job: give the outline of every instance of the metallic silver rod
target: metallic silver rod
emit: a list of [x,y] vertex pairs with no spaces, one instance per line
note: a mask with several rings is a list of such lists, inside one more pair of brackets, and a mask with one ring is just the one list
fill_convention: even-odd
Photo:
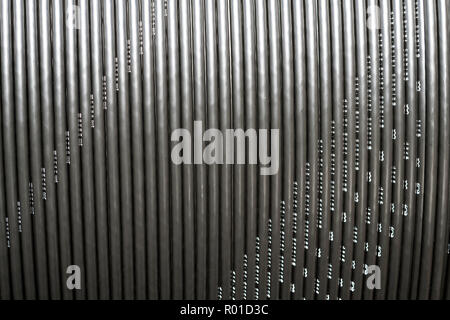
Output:
[[129,27],[129,50],[130,54],[129,59],[129,70],[131,73],[129,79],[131,102],[131,149],[132,169],[133,201],[133,219],[134,235],[133,239],[134,249],[134,263],[135,277],[134,281],[135,291],[135,297],[142,300],[146,297],[145,243],[145,192],[144,151],[143,121],[141,67],[140,28],[139,5],[139,1],[128,1]]
[[35,262],[35,268],[37,291],[37,298],[42,299],[48,299],[48,279],[45,219],[45,210],[44,201],[42,197],[41,170],[42,166],[42,153],[41,119],[40,96],[39,66],[38,17],[37,4],[35,0],[27,0],[26,5],[27,67],[28,73],[28,112],[29,120],[30,156],[30,166],[31,178],[29,187],[32,193],[30,200],[30,207],[33,223],[33,227]]

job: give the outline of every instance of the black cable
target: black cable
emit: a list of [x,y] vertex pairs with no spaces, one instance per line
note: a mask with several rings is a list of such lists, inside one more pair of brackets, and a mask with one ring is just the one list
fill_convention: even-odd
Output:
[[[195,135],[195,122],[203,128],[207,127],[206,97],[205,86],[205,41],[204,36],[205,24],[203,20],[204,16],[204,1],[194,1],[192,10],[193,28],[193,62],[194,116],[194,137]],[[196,299],[206,299],[207,259],[207,248],[206,244],[207,234],[207,212],[208,208],[207,203],[207,167],[202,163],[202,159],[197,159],[194,150],[194,163],[201,162],[195,166],[196,180],[196,217],[196,244],[197,250],[196,254],[197,260],[196,283]],[[202,142],[202,150],[204,145]],[[198,157],[202,157],[202,153]]]
[[168,156],[169,152],[167,108],[167,75],[166,52],[166,43],[164,9],[164,0],[159,0],[155,2],[155,70],[156,98],[155,102],[156,116],[155,122],[156,126],[156,131],[157,147],[159,151],[157,154],[158,176],[157,180],[159,185],[158,192],[158,202],[159,244],[160,298],[167,299],[171,296],[170,275],[170,245],[169,220],[170,216],[169,193],[169,184],[166,179],[170,175]]
[[[208,284],[207,293],[208,299],[216,299],[218,295],[219,273],[219,208],[220,204],[219,183],[219,166],[215,163],[211,163],[208,172],[208,182],[209,198],[208,209],[209,213],[208,228]],[[208,129],[218,130],[219,126],[218,102],[218,61],[216,49],[217,32],[215,12],[215,3],[212,1],[205,1],[205,15],[206,69],[207,93]],[[214,157],[220,151],[214,151]],[[218,141],[213,142],[218,143]]]
[[[245,92],[244,96],[245,104],[245,130],[257,130],[257,88],[256,41],[255,8],[255,4],[252,0],[243,2],[243,35],[244,67]],[[245,210],[246,232],[246,264],[244,267],[245,294],[244,298],[253,300],[255,293],[255,271],[256,249],[257,223],[257,208],[258,200],[257,196],[258,172],[257,164],[249,163],[246,167],[246,206]],[[248,160],[253,156],[257,156],[255,150],[250,147],[245,149],[248,154]]]
[[[192,69],[191,46],[192,41],[191,34],[191,10],[189,1],[181,1],[179,10],[180,14],[179,20],[180,30],[180,52],[181,98],[183,102],[181,112],[181,124],[182,128],[188,130],[191,134],[190,142],[192,143],[193,125],[193,106],[192,83]],[[194,206],[195,204],[194,175],[194,165],[185,163],[183,166],[183,204],[184,214],[183,218],[184,230],[184,262],[185,290],[184,297],[187,299],[194,299],[195,295],[195,220]]]
[[50,5],[49,1],[41,1],[39,7],[39,16],[40,26],[39,30],[40,40],[40,73],[41,79],[40,83],[42,124],[43,166],[41,170],[41,175],[43,191],[43,197],[45,201],[47,237],[48,271],[50,282],[50,297],[53,299],[60,299],[61,293],[61,278],[59,274],[58,229],[58,214],[57,210],[54,165],[54,120],[52,88],[53,81],[52,77],[51,60],[51,35],[50,18]]
[[380,108],[383,113],[381,139],[382,143],[381,162],[381,175],[380,182],[382,193],[380,196],[380,223],[378,227],[380,235],[379,236],[377,252],[377,262],[380,268],[381,278],[380,284],[381,288],[375,292],[375,299],[384,299],[387,293],[387,288],[389,261],[389,253],[391,230],[391,216],[392,182],[393,144],[393,137],[392,139],[393,126],[392,85],[393,87],[392,69],[391,12],[390,0],[381,0],[380,4],[381,18],[382,48],[382,73],[380,77],[382,95]]
[[[70,176],[70,191],[72,248],[73,250],[72,264],[77,266],[84,270],[85,264],[83,237],[84,232],[82,210],[80,149],[79,144],[79,101],[78,78],[78,61],[76,53],[77,43],[77,23],[76,18],[72,16],[76,8],[72,0],[65,1],[65,8],[64,12],[71,13],[69,27],[65,28],[66,75],[67,94],[66,98],[68,130],[68,160]],[[76,290],[75,295],[76,299],[83,299],[86,294],[85,277],[81,277],[81,290]]]
[[355,1],[356,60],[357,69],[356,80],[356,123],[355,128],[357,136],[355,155],[356,185],[356,192],[354,196],[355,210],[355,226],[353,230],[354,253],[352,263],[353,275],[350,289],[352,293],[352,299],[360,300],[362,296],[363,278],[363,267],[366,248],[366,229],[368,193],[369,149],[369,133],[368,120],[370,92],[368,90],[368,69],[367,58],[368,54],[367,45],[367,41],[366,8],[365,1]]
[[404,222],[401,269],[399,285],[399,299],[409,299],[411,282],[411,270],[413,255],[413,246],[416,211],[416,176],[417,170],[416,165],[417,143],[416,132],[417,118],[417,99],[418,97],[416,89],[417,77],[416,58],[416,42],[415,35],[416,31],[415,16],[415,4],[414,0],[406,0],[404,3],[406,11],[405,49],[407,50],[405,58],[408,63],[405,71],[406,91],[406,102],[405,106],[406,126],[405,163],[405,171],[406,175],[405,184]]
[[[269,62],[270,84],[270,130],[280,130],[282,121],[281,117],[282,103],[282,76],[280,72],[282,66],[280,42],[281,38],[280,21],[280,10],[278,1],[272,0],[268,2],[268,22],[269,44]],[[280,212],[282,180],[281,167],[278,172],[271,176],[270,223],[269,233],[270,249],[270,287],[267,288],[267,294],[270,299],[278,299],[279,290],[278,288],[279,276],[280,230]],[[280,158],[280,167],[282,163],[282,153],[281,142],[284,137],[280,134],[278,146]]]
[[[59,255],[60,265],[59,269],[61,280],[61,284],[65,285],[66,277],[66,271],[68,266],[72,264],[71,228],[69,192],[69,175],[67,166],[71,156],[67,154],[67,139],[66,96],[64,38],[64,27],[65,23],[64,6],[63,0],[53,1],[52,8],[52,28],[53,26],[52,39],[53,73],[54,116],[55,126],[54,124],[55,146],[56,154],[54,158],[56,168],[55,179],[57,196],[58,225],[59,241]],[[73,299],[73,292],[64,286],[62,292],[62,299]],[[41,220],[35,225],[35,237],[40,237],[39,233],[41,229],[36,228],[36,226],[43,224],[43,217],[35,217]],[[34,188],[36,201],[40,193],[40,189]],[[37,173],[35,182],[39,178]],[[36,170],[41,166],[39,161],[39,166]],[[44,259],[44,257],[39,257],[40,259]]]
[[[16,144],[17,151],[16,156],[17,183],[18,191],[16,208],[18,217],[18,225],[21,241],[22,267],[24,291],[26,299],[34,299],[36,295],[32,235],[31,213],[29,201],[29,165],[28,160],[29,156],[28,137],[27,97],[26,90],[26,63],[25,56],[26,50],[25,27],[24,19],[25,15],[23,1],[12,1],[13,28],[12,39],[14,67],[14,88],[15,118],[16,124],[15,128]],[[51,179],[47,187],[50,189]],[[57,289],[57,285],[53,288]]]
[[[95,1],[90,1],[91,39],[91,50],[92,100],[93,116],[91,113],[91,123],[93,134],[93,150],[95,193],[96,230],[97,238],[98,287],[100,300],[109,298],[110,287],[109,282],[108,226],[108,216],[106,180],[107,173],[106,168],[105,127],[105,108],[103,96],[103,76],[104,72],[102,52],[103,48],[102,37],[102,2],[97,0]],[[141,268],[145,268],[145,263]]]
[[344,34],[344,55],[345,75],[344,79],[345,89],[344,121],[345,125],[344,142],[344,153],[345,157],[344,168],[344,181],[343,185],[344,193],[344,211],[342,216],[343,224],[343,244],[341,248],[341,261],[342,265],[341,269],[340,290],[339,297],[345,300],[350,299],[350,291],[352,271],[353,243],[353,233],[355,218],[354,197],[355,187],[355,166],[356,134],[355,130],[356,118],[355,110],[356,106],[356,94],[355,90],[356,86],[355,80],[356,74],[356,48],[355,37],[354,14],[354,9],[352,1],[346,0],[343,4],[343,13],[344,22],[343,26]]
[[120,203],[120,186],[118,128],[117,79],[116,80],[117,64],[115,38],[115,14],[113,1],[105,1],[103,8],[104,30],[104,42],[105,50],[104,54],[106,89],[106,144],[107,178],[109,231],[110,271],[111,299],[119,299],[123,297],[122,260],[122,245]]
[[324,300],[328,294],[328,273],[330,254],[331,206],[330,202],[331,198],[332,188],[329,184],[331,180],[332,136],[333,107],[332,102],[333,98],[331,69],[332,59],[331,55],[330,18],[330,10],[328,1],[324,0],[319,0],[318,8],[319,12],[319,48],[320,66],[319,70],[320,88],[320,115],[321,145],[320,145],[322,157],[320,165],[321,169],[320,180],[320,187],[319,192],[321,196],[319,226],[319,244],[320,256],[318,252],[318,292],[317,299]]
[[418,106],[417,143],[417,157],[416,161],[417,171],[417,182],[415,187],[417,195],[416,205],[415,234],[413,248],[414,252],[413,257],[410,296],[411,299],[416,299],[418,294],[418,290],[420,273],[423,220],[425,192],[426,156],[426,119],[427,115],[426,100],[426,77],[425,54],[425,13],[423,0],[416,0],[416,25],[418,29],[416,34],[417,50],[416,54],[417,66],[417,80],[416,89],[418,93]]
[[[121,201],[122,252],[124,296],[125,299],[133,299],[134,295],[134,258],[133,235],[133,200],[132,175],[131,142],[130,105],[128,85],[129,83],[129,75],[127,21],[127,12],[126,1],[122,0],[116,0],[116,41],[118,69],[118,110],[119,132],[120,171]],[[169,254],[169,249],[166,253]]]
[[293,21],[294,61],[295,115],[295,157],[297,192],[297,200],[296,207],[294,201],[294,208],[296,223],[296,228],[294,228],[295,236],[292,240],[296,243],[293,257],[296,257],[293,267],[294,289],[294,299],[300,299],[304,298],[304,278],[305,256],[305,210],[307,199],[306,195],[307,167],[307,102],[306,91],[307,81],[305,57],[306,55],[305,32],[305,21],[303,1],[295,1],[292,3]]
[[438,60],[437,19],[436,6],[434,1],[425,1],[425,26],[426,54],[425,58],[426,62],[426,86],[427,104],[426,137],[427,141],[426,148],[426,153],[427,157],[426,164],[425,189],[424,218],[420,275],[418,297],[420,299],[428,299],[430,294],[431,287],[432,265],[434,243],[436,198],[437,192],[438,162],[439,117],[438,102]]
[[[135,273],[134,285],[135,295],[137,299],[144,299],[146,296],[145,248],[146,242],[145,235],[145,182],[144,159],[144,146],[142,94],[141,67],[140,19],[139,10],[139,1],[132,1],[128,3],[128,9],[129,19],[128,23],[129,33],[129,70],[130,74],[129,81],[130,90],[131,128],[131,145],[133,200],[134,264],[134,275]],[[175,273],[181,275],[181,270],[177,270]]]
[[2,103],[3,144],[4,156],[4,173],[6,209],[10,234],[10,263],[12,290],[12,299],[23,299],[24,294],[22,271],[22,262],[20,250],[21,247],[17,211],[17,188],[16,165],[15,131],[14,110],[15,108],[14,101],[13,62],[12,41],[11,16],[11,5],[10,1],[1,1],[1,13],[2,17],[1,24],[1,47]]
[[[221,210],[220,214],[221,234],[220,242],[221,258],[221,277],[222,299],[230,299],[232,295],[232,286],[231,282],[232,276],[233,261],[232,254],[232,219],[233,215],[232,172],[232,165],[224,163],[221,168],[221,175],[220,179],[221,183],[220,191],[221,195],[220,202]],[[218,28],[219,83],[220,130],[223,131],[232,127],[231,94],[230,61],[229,57],[230,51],[229,45],[230,41],[229,20],[228,21],[229,11],[228,0],[219,0],[217,4],[218,14],[217,24]]]
[[45,218],[45,212],[44,201],[42,195],[41,173],[42,163],[42,147],[41,124],[40,92],[39,69],[38,14],[36,1],[26,1],[26,10],[27,64],[28,78],[27,76],[28,90],[28,106],[30,150],[30,177],[29,188],[31,217],[33,221],[33,236],[35,267],[37,291],[37,297],[40,299],[48,299],[49,293],[48,289],[47,258]]
[[443,298],[443,285],[445,278],[446,259],[448,247],[447,229],[448,225],[448,197],[443,196],[449,194],[449,183],[448,183],[450,159],[450,131],[449,124],[450,120],[449,105],[450,84],[449,79],[449,66],[448,43],[449,29],[448,2],[440,0],[437,2],[438,22],[438,57],[439,82],[438,86],[439,90],[439,145],[438,184],[437,188],[436,225],[433,256],[430,298],[436,300]]
[[332,151],[332,203],[331,207],[332,217],[332,228],[330,240],[331,244],[330,250],[329,291],[330,299],[335,301],[338,297],[339,291],[340,261],[340,254],[342,242],[342,219],[344,199],[343,194],[343,163],[344,157],[343,153],[344,147],[344,64],[343,38],[342,3],[335,0],[331,2],[330,20],[331,25],[332,69],[332,77],[333,85],[332,89],[333,95],[333,134],[332,142],[333,146]]

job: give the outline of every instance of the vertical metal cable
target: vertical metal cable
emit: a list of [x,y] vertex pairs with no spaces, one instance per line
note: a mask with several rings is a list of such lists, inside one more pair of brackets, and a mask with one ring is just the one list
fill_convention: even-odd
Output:
[[[231,39],[232,89],[232,102],[233,128],[238,129],[245,129],[245,111],[244,92],[245,88],[244,71],[242,23],[242,4],[238,1],[231,1],[230,6]],[[244,192],[246,192],[245,183],[245,166],[237,161],[238,155],[234,156],[235,162],[233,176],[233,219],[234,263],[233,270],[236,287],[236,293],[234,297],[239,300],[243,299],[246,294],[244,286],[244,272],[245,238],[245,209]],[[236,153],[243,151],[236,147],[235,150]]]
[[291,1],[281,1],[281,23],[282,43],[281,47],[282,57],[282,72],[283,76],[282,81],[283,90],[282,95],[282,118],[283,126],[282,141],[283,175],[281,220],[280,269],[279,273],[280,295],[281,300],[290,298],[291,281],[290,277],[292,268],[291,262],[292,258],[292,240],[293,210],[295,163],[295,153],[291,151],[295,150],[295,140],[294,87],[293,56],[292,33],[292,5]]
[[[183,289],[182,256],[182,192],[181,168],[179,166],[172,163],[171,168],[170,185],[172,222],[171,226],[172,230],[172,249],[173,277],[172,281],[173,299],[179,299],[182,297]],[[176,1],[168,1],[167,11],[168,13],[168,68],[169,90],[169,124],[170,132],[172,132],[180,127],[180,103],[179,96],[180,92],[179,75],[179,57],[178,34],[178,7]],[[171,150],[174,144],[172,141]]]
[[436,197],[437,191],[438,159],[438,131],[439,127],[438,92],[438,56],[437,15],[435,1],[425,1],[425,9],[426,73],[427,106],[426,135],[427,142],[426,147],[427,162],[426,163],[425,190],[424,219],[420,275],[418,299],[428,299],[430,294],[431,286],[433,250],[434,246]]
[[[69,190],[69,176],[67,167],[70,162],[70,155],[67,151],[66,139],[70,137],[67,136],[66,99],[65,64],[64,39],[64,31],[66,27],[64,17],[64,2],[60,0],[52,2],[52,34],[53,82],[55,134],[55,145],[56,153],[55,157],[57,172],[55,176],[57,199],[59,243],[59,249],[60,265],[59,270],[62,284],[64,285],[66,280],[66,271],[68,266],[72,264],[71,228]],[[62,299],[73,299],[73,293],[67,287],[63,287],[62,294]]]
[[415,0],[407,0],[404,4],[406,8],[406,17],[405,44],[407,66],[407,70],[405,70],[406,94],[405,115],[407,119],[406,126],[405,165],[405,170],[406,176],[405,183],[404,224],[401,269],[399,287],[399,299],[405,299],[409,298],[411,277],[411,270],[413,254],[413,245],[416,214],[416,174],[417,170],[416,166],[417,144],[416,131],[418,110],[417,109],[417,96],[416,85],[417,87],[416,45]]
[[[181,126],[192,134],[193,130],[193,106],[192,83],[191,31],[192,27],[191,20],[191,10],[190,1],[181,1],[179,10],[180,14],[179,20],[180,30],[180,53],[181,97],[182,101],[181,114]],[[191,164],[183,164],[183,199],[184,245],[184,272],[185,278],[184,297],[187,299],[194,299],[195,295],[195,230],[194,191],[194,166]],[[193,141],[191,136],[190,143]]]
[[[382,48],[380,50],[380,43],[382,46],[380,15],[380,9],[376,0],[369,0],[367,10],[372,10],[376,16],[372,17],[373,20],[368,22],[367,26],[368,34],[368,62],[369,95],[368,108],[370,112],[368,121],[369,121],[368,135],[369,169],[367,179],[369,184],[368,197],[368,204],[366,216],[366,231],[367,237],[366,246],[366,257],[362,272],[367,275],[369,266],[376,265],[378,249],[378,228],[380,220],[380,205],[379,201],[382,194],[380,186],[381,170],[381,131],[383,127],[381,105],[382,101],[381,90],[381,83],[382,61],[380,60]],[[368,299],[373,299],[373,290],[370,290],[364,281],[367,278],[363,277],[363,298]]]
[[[221,254],[221,283],[222,293],[221,295],[223,299],[230,299],[232,296],[231,274],[233,266],[232,263],[232,214],[233,210],[232,187],[232,165],[224,163],[221,169],[220,181],[221,181],[220,191],[221,195],[221,210],[220,214],[221,230],[220,246]],[[230,39],[229,32],[229,8],[227,0],[219,0],[217,4],[218,14],[218,37],[219,83],[220,130],[223,131],[232,127],[231,118],[231,92],[230,63],[229,56],[230,52],[229,43]]]
[[[254,1],[247,1],[243,3],[243,33],[244,55],[244,71],[245,93],[244,97],[245,105],[245,128],[248,130],[256,129],[256,98],[257,88],[256,65],[256,52],[255,48],[256,42],[255,22],[254,11],[255,10]],[[246,251],[247,263],[244,272],[244,280],[246,287],[245,293],[245,298],[250,299],[254,299],[255,281],[256,236],[257,216],[256,210],[257,206],[257,165],[249,163],[246,167],[246,197],[247,195],[245,212],[246,228]],[[255,154],[255,150],[250,147],[248,150],[249,156],[252,152]]]
[[375,294],[377,299],[384,299],[387,292],[387,288],[389,257],[390,237],[392,186],[391,182],[392,176],[393,150],[393,138],[392,140],[393,124],[392,91],[392,60],[391,37],[391,10],[390,1],[386,0],[381,0],[380,6],[382,41],[382,66],[383,70],[382,79],[382,105],[380,106],[383,110],[383,114],[382,147],[382,156],[381,179],[380,181],[383,193],[381,198],[380,213],[380,234],[378,242],[379,246],[377,254],[381,275],[381,288]]
[[159,245],[160,294],[160,298],[167,299],[170,297],[170,267],[169,216],[170,212],[169,199],[169,193],[170,187],[166,180],[170,173],[168,163],[168,146],[169,148],[168,135],[167,102],[167,79],[166,48],[165,17],[164,0],[157,0],[155,3],[155,63],[156,85],[156,98],[155,102],[156,114],[156,135],[158,152],[157,156],[158,172],[158,181],[159,185],[158,192],[158,200]]
[[13,27],[13,37],[12,37],[14,64],[14,87],[15,119],[16,123],[15,130],[17,154],[16,162],[18,193],[16,207],[18,218],[18,225],[21,242],[22,266],[24,291],[26,299],[34,299],[36,295],[32,238],[31,234],[32,230],[28,192],[29,180],[29,166],[28,159],[29,155],[28,138],[28,120],[26,108],[27,104],[26,83],[26,64],[25,55],[26,49],[24,11],[23,0],[12,1]]
[[398,282],[401,257],[402,234],[403,212],[405,167],[404,162],[405,134],[404,111],[405,98],[404,77],[403,50],[404,45],[403,22],[403,0],[393,2],[393,68],[394,81],[393,82],[393,97],[394,119],[393,137],[394,143],[394,151],[392,179],[393,187],[393,215],[391,236],[390,257],[389,267],[388,298],[393,299],[397,298],[398,286]]
[[122,251],[124,296],[125,299],[133,299],[134,295],[134,262],[133,233],[133,201],[132,178],[130,123],[130,110],[129,91],[128,87],[129,81],[129,74],[127,23],[127,12],[126,1],[122,0],[116,0],[116,40],[118,71],[118,106],[119,134],[120,168],[121,204],[121,213],[122,243],[123,253]]
[[158,299],[158,251],[157,216],[158,212],[156,188],[156,151],[154,100],[153,43],[152,4],[151,0],[142,0],[141,15],[143,26],[143,91],[144,125],[145,157],[145,169],[146,217],[147,267],[147,286],[148,298],[153,299]]
[[[270,112],[269,108],[270,98],[269,94],[270,86],[269,75],[267,19],[267,5],[265,1],[255,1],[256,11],[256,36],[257,82],[258,127],[260,129],[270,129]],[[259,177],[258,184],[258,202],[259,206],[258,225],[259,253],[259,259],[256,259],[256,269],[259,275],[256,285],[255,298],[263,299],[267,299],[268,275],[268,221],[270,217],[270,177],[265,175]],[[267,143],[265,148],[269,149],[269,144]]]
[[356,191],[354,195],[355,211],[355,226],[353,230],[354,253],[352,262],[353,276],[353,281],[350,287],[352,299],[360,299],[362,295],[362,276],[366,243],[366,224],[367,206],[368,188],[367,184],[368,172],[368,104],[369,100],[367,58],[367,43],[366,8],[365,1],[355,1],[355,20],[356,42],[356,64],[357,68],[356,81],[356,123],[355,128],[357,136],[355,154],[356,186]]
[[[280,13],[279,2],[272,0],[268,2],[268,23],[269,45],[269,63],[270,85],[270,128],[281,130],[282,93],[282,78],[280,73],[281,67],[281,53],[280,42],[281,38],[280,29]],[[267,296],[274,300],[278,299],[279,291],[278,287],[279,277],[279,263],[280,241],[279,237],[280,233],[280,217],[281,191],[282,175],[280,169],[277,173],[271,176],[271,186],[270,221],[270,244],[271,242],[270,251],[271,255],[270,262],[270,288]],[[279,143],[279,154],[282,155],[281,142]],[[280,141],[284,138],[280,135]],[[280,164],[283,162],[280,158]]]
[[[65,47],[66,51],[66,71],[67,97],[66,101],[67,105],[67,113],[68,131],[67,135],[68,145],[68,162],[70,170],[70,192],[72,245],[73,251],[72,263],[78,266],[85,272],[84,258],[83,233],[82,201],[81,190],[81,166],[80,161],[78,117],[79,117],[79,97],[77,67],[78,63],[76,52],[76,48],[77,16],[75,15],[77,8],[72,0],[66,0],[65,5],[65,12],[71,14],[71,19],[67,21],[65,25],[66,35]],[[81,278],[81,290],[75,292],[76,299],[83,299],[86,294],[84,277]]]
[[319,192],[321,196],[319,212],[321,216],[319,219],[319,239],[318,266],[317,298],[323,300],[326,298],[328,290],[327,278],[329,265],[330,231],[331,222],[330,217],[330,207],[331,189],[329,184],[331,176],[331,158],[332,120],[333,116],[332,101],[331,54],[329,5],[328,1],[319,0],[318,6],[319,14],[319,56],[321,61],[319,70],[320,96],[320,113],[321,117],[320,121],[321,131],[320,145],[322,156],[320,166],[321,168]]
[[[93,147],[94,151],[93,160],[94,162],[95,200],[97,246],[98,278],[99,299],[105,299],[109,298],[109,269],[108,234],[108,215],[106,181],[107,172],[106,169],[105,128],[105,109],[103,93],[104,77],[103,57],[102,26],[102,5],[101,1],[95,0],[90,2],[91,39],[92,97],[91,123],[93,134]],[[145,268],[145,264],[141,267]]]
[[48,284],[45,221],[45,212],[44,201],[42,195],[41,173],[42,163],[42,153],[41,118],[40,98],[39,63],[38,30],[38,15],[36,1],[26,1],[26,29],[27,44],[28,96],[29,135],[30,143],[30,175],[31,179],[29,183],[30,207],[33,224],[33,232],[35,267],[36,271],[37,297],[40,299],[48,299]]
[[39,6],[40,52],[40,65],[41,86],[40,90],[41,94],[41,102],[42,124],[43,165],[41,171],[41,180],[43,191],[43,199],[45,200],[47,239],[48,265],[50,284],[50,297],[53,299],[59,299],[61,294],[60,289],[59,263],[58,240],[58,223],[54,167],[54,116],[53,107],[52,84],[53,84],[51,62],[51,45],[50,10],[50,5],[49,1],[42,1]]
[[79,121],[81,121],[79,129],[80,133],[81,160],[82,164],[83,216],[84,222],[86,266],[87,294],[88,299],[96,299],[98,295],[97,276],[96,238],[95,207],[95,199],[93,161],[92,124],[91,94],[90,43],[89,2],[81,0],[79,3],[80,16],[79,20],[80,28],[78,35],[79,74],[80,88],[79,94],[80,98],[80,112]]
[[416,58],[418,67],[417,70],[417,75],[416,89],[418,93],[418,108],[417,139],[418,137],[417,149],[418,149],[416,162],[417,172],[417,180],[415,188],[417,195],[416,207],[415,228],[414,248],[412,270],[410,296],[411,299],[416,299],[418,294],[419,279],[420,275],[422,232],[423,230],[423,220],[425,192],[426,148],[426,116],[427,112],[426,107],[426,82],[425,49],[426,45],[425,40],[425,13],[423,0],[416,0],[416,39],[417,47]]
[[343,39],[342,4],[338,1],[334,0],[331,3],[330,19],[331,29],[332,66],[333,96],[333,131],[334,135],[332,139],[333,148],[332,149],[332,203],[331,207],[332,217],[332,228],[330,240],[331,242],[330,252],[329,289],[330,300],[337,300],[339,292],[340,262],[340,255],[342,240],[342,219],[344,198],[343,195],[343,181],[344,175],[343,166],[344,154],[343,156],[344,144],[344,64]]
[[[218,60],[216,47],[217,35],[216,9],[214,0],[205,2],[206,61],[207,101],[207,119],[209,129],[218,130],[219,126],[219,115],[218,110],[219,106],[218,87],[218,69],[217,64]],[[209,200],[208,209],[209,213],[208,232],[208,282],[207,297],[210,299],[216,299],[218,294],[219,268],[219,178],[219,167],[216,163],[211,163],[208,172],[208,188],[209,192],[208,196]],[[219,141],[214,140],[213,144],[209,144],[220,148],[224,146],[219,144]],[[216,151],[214,151],[214,156],[217,156]]]
[[105,51],[104,55],[105,69],[106,93],[106,117],[107,165],[108,197],[109,231],[109,243],[111,266],[110,280],[111,288],[111,298],[115,299],[119,299],[123,297],[122,263],[122,245],[120,205],[120,179],[119,174],[118,110],[117,97],[118,85],[116,75],[117,74],[115,40],[115,21],[114,0],[109,0],[104,2],[103,10],[104,28],[104,39]]
[[447,237],[448,199],[445,195],[449,194],[449,187],[448,180],[449,176],[450,152],[450,127],[449,98],[450,90],[448,44],[449,29],[448,2],[440,0],[437,2],[438,22],[438,36],[439,86],[439,149],[438,180],[437,193],[435,242],[432,265],[433,269],[431,284],[430,298],[436,300],[442,298],[444,277],[446,264],[447,246],[448,242]]
[[[448,3],[443,0],[290,1],[192,0],[178,1],[156,0],[42,0],[0,1],[1,140],[0,145],[0,297],[10,299],[183,299],[442,299],[448,292],[450,219],[448,213],[450,138],[448,106]],[[81,290],[70,287],[77,284],[79,271]]]
[[134,252],[135,294],[137,299],[144,299],[146,295],[145,249],[145,205],[144,182],[145,177],[144,170],[144,164],[143,119],[141,69],[141,53],[140,32],[139,1],[128,2],[129,24],[129,69],[130,75],[129,80],[131,101],[131,140],[133,188],[133,210]]
[[22,271],[21,247],[17,209],[17,188],[16,165],[15,131],[14,110],[14,95],[12,43],[11,14],[11,5],[10,1],[1,1],[1,13],[2,17],[1,24],[1,56],[2,104],[2,114],[3,134],[5,187],[6,205],[6,210],[10,232],[10,262],[12,290],[12,299],[23,299],[24,295]]
[[354,9],[352,1],[345,0],[343,4],[344,20],[343,28],[344,32],[344,54],[345,76],[344,78],[345,90],[344,120],[345,126],[344,151],[345,158],[344,167],[344,212],[342,217],[344,225],[343,236],[343,244],[341,248],[341,261],[342,263],[340,285],[340,299],[348,300],[350,296],[351,274],[353,251],[353,235],[355,212],[353,203],[354,199],[355,185],[355,153],[356,145],[355,140],[356,136],[355,129],[355,124],[356,116],[355,112],[356,104],[355,90],[356,62],[355,51],[356,47],[355,40]]

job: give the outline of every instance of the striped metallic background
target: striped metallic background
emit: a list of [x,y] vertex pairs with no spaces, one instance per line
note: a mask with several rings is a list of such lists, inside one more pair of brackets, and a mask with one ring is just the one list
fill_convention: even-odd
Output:
[[[411,299],[450,299],[449,188],[450,144],[450,2],[443,0],[266,0],[1,0],[0,219],[0,298],[5,299]],[[175,165],[171,160],[171,132],[178,128],[192,129],[194,120],[201,120],[206,128],[248,128],[281,129],[280,170],[275,176],[259,176],[259,165]],[[82,274],[81,291],[66,288],[69,265],[79,265]],[[372,264],[380,267],[381,289],[371,290],[366,284]]]

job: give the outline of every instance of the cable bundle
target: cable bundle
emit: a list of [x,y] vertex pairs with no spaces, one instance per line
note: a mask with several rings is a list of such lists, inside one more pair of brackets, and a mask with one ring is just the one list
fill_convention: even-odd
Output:
[[[450,101],[449,59],[450,5],[446,0],[243,0],[115,0],[1,0],[0,261],[0,298],[5,299],[414,299],[450,299],[449,229]],[[248,133],[244,148],[225,149],[221,157],[231,156],[231,162],[205,161],[205,154],[214,140],[205,136],[208,131],[216,138],[228,130]],[[180,143],[200,146],[200,158],[183,150],[180,157],[194,161],[177,163],[172,158]],[[274,174],[260,174],[267,164],[261,161],[261,147],[278,163]],[[71,267],[79,267],[80,289],[70,290]],[[264,140],[263,132],[278,132],[274,140]],[[259,150],[257,163],[250,162],[252,151]],[[198,143],[195,129],[199,123],[203,131]],[[173,138],[175,132],[189,133],[179,140]],[[209,155],[217,160],[219,147]],[[258,135],[252,141],[251,128]]]

